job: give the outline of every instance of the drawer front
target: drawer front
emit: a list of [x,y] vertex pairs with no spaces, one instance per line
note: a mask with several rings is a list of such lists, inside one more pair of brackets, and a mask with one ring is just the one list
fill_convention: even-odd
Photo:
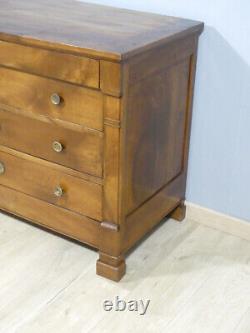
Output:
[[52,118],[79,124],[93,129],[102,130],[103,126],[103,98],[101,92],[81,87],[66,83],[45,78],[0,67],[0,104],[7,105],[16,109],[21,109],[28,112],[46,116]]
[[94,88],[99,88],[99,61],[85,57],[76,56],[68,54],[45,50],[2,41],[0,41],[0,64],[16,69],[44,76],[66,81]]
[[[50,122],[45,122],[15,114],[11,112],[0,110],[0,144],[28,154],[69,167],[73,169],[93,175],[98,177],[102,177],[102,133],[97,131],[79,131],[61,127]],[[60,145],[61,143],[61,151],[59,151]]]
[[102,186],[98,184],[92,183],[84,180],[48,167],[40,164],[36,162],[32,162],[22,158],[0,151],[0,185],[2,185],[55,205],[74,211],[97,220],[101,220],[102,192]]

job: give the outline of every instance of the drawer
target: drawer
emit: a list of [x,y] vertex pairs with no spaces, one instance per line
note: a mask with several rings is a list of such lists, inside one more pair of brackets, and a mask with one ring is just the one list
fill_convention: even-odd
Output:
[[43,76],[53,78],[78,84],[99,89],[99,61],[85,57],[41,49],[8,42],[0,41],[0,64],[16,69]]
[[79,131],[59,126],[51,122],[41,121],[6,111],[0,110],[0,144],[28,154],[66,166],[76,170],[97,176],[102,178],[102,132],[96,131]]
[[31,113],[40,114],[52,118],[79,124],[93,129],[102,130],[103,126],[103,98],[101,92],[85,88],[67,83],[41,77],[38,76],[0,67],[0,104],[7,105],[16,109],[21,109]]
[[[102,186],[68,174],[61,172],[56,169],[42,165],[35,161],[27,160],[2,151],[0,149],[0,185],[13,189],[49,203],[58,206],[74,211],[97,220],[101,220],[102,208]],[[50,219],[54,219],[52,215]]]

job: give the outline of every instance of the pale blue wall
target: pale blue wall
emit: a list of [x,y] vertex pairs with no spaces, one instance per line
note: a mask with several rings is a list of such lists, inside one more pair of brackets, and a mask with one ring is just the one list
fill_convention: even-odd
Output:
[[87,2],[100,3],[120,7],[140,10],[200,20],[205,22],[206,26],[200,41],[194,108],[188,180],[187,199],[192,202],[205,206],[209,208],[250,221],[250,0],[188,0],[155,0],[151,1],[139,0],[100,0]]

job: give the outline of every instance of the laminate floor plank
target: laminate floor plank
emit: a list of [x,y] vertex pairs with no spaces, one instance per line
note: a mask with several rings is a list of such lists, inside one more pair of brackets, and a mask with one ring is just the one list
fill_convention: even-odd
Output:
[[[193,232],[167,257],[160,261],[158,265],[131,293],[127,295],[127,299],[150,299],[151,303],[149,307],[149,312],[143,319],[139,316],[132,317],[130,312],[114,314],[112,320],[106,318],[94,328],[96,329],[91,332],[106,332],[114,330],[120,323],[120,328],[119,332],[132,332],[136,324],[139,333],[141,331],[148,332],[157,332],[156,328],[161,332],[173,332],[167,328],[175,318],[179,318],[181,324],[183,319],[178,317],[182,311],[190,313],[193,305],[189,304],[193,296],[199,291],[203,290],[203,286],[209,277],[215,275],[220,261],[222,266],[227,253],[226,241],[227,243],[227,235],[217,231],[201,226]],[[186,327],[184,325],[181,332],[186,331]],[[128,323],[123,326],[122,323]]]
[[[212,264],[214,266],[213,273],[208,275],[201,286],[196,291],[182,309],[168,325],[164,326],[164,330],[175,333],[179,332],[183,332],[184,328],[186,333],[196,333],[200,332],[207,333],[213,332],[220,333],[229,332],[235,333],[235,327],[249,307],[250,303],[250,243],[232,236],[226,235],[218,247],[214,249],[212,253],[214,258]],[[250,332],[250,325],[247,330]]]
[[10,217],[0,214],[0,265],[1,269],[0,282],[0,332],[19,332],[19,327],[36,315],[64,290],[81,276],[86,271],[96,258],[96,253],[87,248],[82,249],[82,247],[74,243],[68,241]]
[[239,322],[236,326],[234,332],[237,333],[249,333],[250,331],[250,305],[249,307],[245,313],[244,314],[239,321]]
[[[2,268],[0,278],[0,333],[48,333],[61,332],[83,333],[128,332],[211,333],[250,333],[250,242],[210,228],[190,220],[180,224],[170,219],[162,224],[147,238],[131,252],[127,259],[127,273],[120,283],[115,283],[95,275],[95,262],[98,256],[95,251],[53,235],[4,215],[0,215],[0,264]],[[103,311],[103,302],[107,300],[114,301],[117,296],[123,300],[151,300],[145,316],[136,312]]]
[[[181,226],[173,221],[168,224],[168,231],[164,234],[162,229],[164,225],[158,228],[153,234],[131,253],[127,260],[128,268],[128,272],[124,279],[118,284],[94,275],[94,262],[93,269],[89,271],[89,274],[82,277],[63,294],[41,312],[39,316],[24,326],[20,331],[25,333],[34,332],[54,332],[59,329],[62,332],[91,332],[98,323],[105,318],[109,319],[113,314],[103,311],[103,302],[106,300],[113,300],[118,296],[123,299],[143,281],[146,276],[150,275],[150,271],[162,260],[172,252],[174,248],[182,244],[183,240],[187,237],[197,228],[196,224],[184,224]],[[152,254],[152,246],[155,250]]]

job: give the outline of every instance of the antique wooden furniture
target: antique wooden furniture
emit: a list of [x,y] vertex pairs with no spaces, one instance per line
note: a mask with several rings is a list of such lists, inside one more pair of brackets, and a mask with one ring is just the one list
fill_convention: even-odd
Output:
[[1,2],[0,21],[0,209],[11,213],[97,248],[100,255],[97,265],[97,274],[118,281],[125,273],[125,253],[168,214],[180,221],[185,215],[184,203],[192,104],[198,39],[203,29],[202,23],[165,16],[130,11],[66,0],[39,1],[19,0],[8,0]]

